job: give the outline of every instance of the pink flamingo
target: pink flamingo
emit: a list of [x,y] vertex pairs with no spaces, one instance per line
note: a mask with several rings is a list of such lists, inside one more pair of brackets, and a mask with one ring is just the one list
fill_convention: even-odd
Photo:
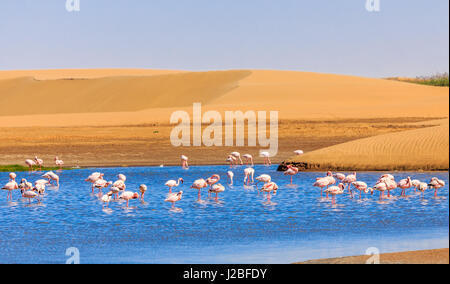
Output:
[[336,203],[336,195],[339,195],[344,193],[345,184],[341,183],[337,186],[332,186],[325,190],[326,193],[327,191],[327,194],[331,194],[332,196],[332,205],[335,205]]
[[201,201],[201,189],[208,187],[208,185],[204,179],[199,179],[195,181],[194,182],[191,187],[191,188],[199,190],[198,191],[198,201]]
[[94,172],[96,173],[92,173],[87,179],[84,180],[87,182],[88,182],[92,183],[91,190],[92,188],[92,193],[94,193],[94,185],[97,180],[102,179],[103,179],[104,175],[104,174],[98,172]]
[[423,201],[424,198],[424,193],[428,188],[428,184],[423,182],[421,182],[418,187],[418,189],[421,193],[421,197]]
[[175,207],[175,203],[181,200],[182,198],[183,191],[179,191],[181,192],[169,194],[165,200],[165,202],[169,202],[172,203],[172,207],[170,208],[174,209]]
[[230,155],[229,155],[226,160],[230,165],[230,167],[231,169],[234,165],[236,161],[236,158],[234,156]]
[[357,181],[357,175],[355,171],[353,174],[346,176],[346,177],[343,181],[344,184],[348,184],[348,190],[350,193],[353,198],[353,194],[351,190],[351,186],[353,182]]
[[341,183],[345,180],[346,176],[344,174],[340,173],[335,173],[333,176],[341,182]]
[[323,178],[321,178],[317,179],[315,183],[313,185],[314,187],[318,187],[321,188],[321,198],[323,195],[323,190],[324,188],[329,186],[329,181],[327,177]]
[[249,154],[244,154],[243,157],[245,161],[247,166],[249,166],[253,167],[254,165],[253,156]]
[[218,201],[218,194],[225,191],[225,187],[223,185],[219,184],[214,184],[209,190],[210,193],[214,193],[216,194],[215,201]]
[[233,186],[234,173],[232,171],[228,171],[227,174],[227,176],[229,180],[229,185],[232,186]]
[[244,184],[248,185],[247,186],[251,183],[254,183],[254,178],[255,170],[252,168],[247,168],[245,169],[244,170],[244,176],[245,174],[244,180]]
[[126,200],[126,206],[128,209],[129,205],[129,201],[132,200],[140,198],[138,193],[134,193],[129,191],[124,191],[126,192],[123,192],[119,198],[119,199]]
[[179,178],[176,182],[175,180],[170,180],[165,183],[166,184],[164,185],[169,187],[169,193],[172,193],[172,189],[175,187],[177,187],[181,184],[179,183],[183,184],[184,182],[183,178]]
[[188,158],[187,156],[183,155],[181,157],[181,165],[183,169],[189,169]]
[[54,160],[55,162],[55,166],[56,164],[57,168],[58,166],[61,171],[64,164],[64,161],[58,158],[58,156],[56,156]]
[[396,182],[395,180],[387,179],[386,178],[385,183],[387,187],[388,194],[388,198],[391,198],[391,191],[396,189],[398,187]]
[[0,189],[8,191],[7,198],[8,201],[10,198],[12,202],[12,191],[18,189],[18,184],[14,181],[10,181],[3,187]]
[[33,187],[32,183],[28,182],[26,179],[22,179],[20,184],[18,186],[20,190],[22,195],[25,191],[32,190],[33,188]]
[[267,202],[270,203],[271,201],[271,193],[272,191],[275,195],[278,189],[278,185],[277,184],[273,182],[270,182],[263,185],[262,191],[267,193]]
[[[266,174],[262,174],[264,175],[261,175],[255,178],[257,182],[256,183],[256,187],[258,187],[258,183],[263,181],[264,185],[271,182],[271,176]],[[259,192],[258,190],[258,196],[259,194],[260,190]]]
[[238,160],[241,166],[242,164],[243,166],[243,162],[241,158],[241,154],[238,152],[232,152],[231,155],[232,156],[236,159],[236,165]]
[[25,160],[25,164],[30,168],[30,172],[33,171],[33,166],[37,165],[36,164],[36,162],[30,159],[26,159],[28,160]]
[[406,189],[408,189],[412,187],[412,182],[410,177],[403,179],[398,183],[398,186],[401,190],[402,188],[401,196],[406,196]]
[[381,202],[384,198],[384,192],[387,191],[388,188],[386,182],[379,182],[381,183],[377,183],[373,188],[369,188],[373,195],[373,191],[376,190],[380,192],[380,200]]
[[435,177],[433,177],[428,185],[430,187],[434,189],[435,190],[434,197],[436,198],[438,193],[438,189],[439,189],[445,186],[445,182],[444,181],[439,179]]
[[284,175],[289,175],[290,177],[290,183],[292,186],[293,182],[293,177],[299,173],[299,169],[298,168],[291,165],[289,165],[288,164],[287,169],[284,173]]
[[140,198],[143,202],[144,200],[144,196],[147,190],[147,186],[143,184],[141,186],[140,184],[139,190],[141,194]]
[[417,179],[413,180],[411,182],[412,187],[414,187],[414,191],[415,193],[418,189],[421,183],[421,181]]
[[101,194],[103,189],[108,187],[114,183],[112,181],[108,181],[108,182],[102,179],[97,180],[94,184],[94,188],[97,188],[99,190],[99,194]]
[[[211,189],[213,185],[214,185],[220,181],[220,176],[216,174],[213,175],[207,179],[206,180],[207,185],[211,188],[209,189]],[[211,196],[211,192],[209,192],[209,197]]]
[[112,196],[114,193],[111,191],[106,194],[102,196],[100,200],[101,200],[103,204],[103,208],[105,207],[105,203],[107,208],[110,202],[111,202]]
[[268,152],[261,152],[260,154],[264,159],[264,165],[267,166],[271,166],[270,153]]
[[356,181],[351,184],[360,192],[359,194],[359,198],[361,201],[362,197],[362,192],[367,193],[368,193],[368,185],[364,182],[358,181]]
[[34,159],[34,160],[37,165],[39,166],[39,169],[41,172],[43,164],[44,163],[42,159],[39,159],[36,155]]
[[52,172],[48,172],[41,176],[48,179],[49,183],[53,183],[51,182],[54,181],[56,186],[59,187],[59,176]]
[[31,203],[31,199],[37,198],[36,199],[38,200],[39,203],[39,197],[38,193],[35,192],[31,190],[30,190],[23,192],[22,197],[28,199],[29,201],[29,203]]
[[16,174],[12,172],[13,173],[9,173],[9,181],[12,182],[10,181],[15,181],[17,176]]

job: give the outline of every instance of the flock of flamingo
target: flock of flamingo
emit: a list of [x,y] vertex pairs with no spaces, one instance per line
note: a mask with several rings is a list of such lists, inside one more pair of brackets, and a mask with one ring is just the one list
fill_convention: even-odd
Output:
[[[358,180],[356,171],[349,175],[329,171],[325,177],[318,177],[312,186],[321,188],[321,198],[325,192],[327,201],[331,195],[331,204],[336,205],[336,196],[347,192],[350,198],[354,198],[353,188],[359,192],[360,200],[363,193],[373,195],[375,191],[380,191],[380,201],[392,198],[392,190],[401,189],[401,197],[406,197],[406,189],[412,189],[420,191],[423,199],[425,191],[430,188],[434,190],[434,196],[437,197],[438,190],[446,185],[444,181],[434,177],[428,183],[415,179],[413,180],[409,177],[396,182],[395,177],[389,173],[381,176],[373,187],[369,187],[365,182]],[[126,175],[118,174],[115,182],[105,180],[103,173],[95,172],[84,180],[91,183],[92,194],[96,195],[106,208],[112,200],[125,200],[127,209],[131,200],[139,199],[143,202],[145,194],[148,189],[143,183],[139,188],[139,192],[126,191]],[[277,184],[273,182],[271,176],[267,174],[258,175],[255,179],[255,172],[253,158],[250,154],[241,155],[237,152],[233,152],[225,160],[230,163],[230,169],[227,173],[228,185],[233,187],[234,179],[233,167],[246,164],[244,171],[244,185],[248,186],[255,185],[259,195],[261,191],[270,204],[272,195],[276,195],[279,188]],[[32,183],[23,178],[18,185],[16,181],[17,176],[14,172],[9,174],[9,182],[0,189],[8,191],[7,200],[13,200],[12,191],[20,189],[21,197],[29,201],[36,199],[39,203],[44,195],[47,186],[59,187],[60,183],[59,176],[52,171],[43,174],[41,178]],[[190,188],[198,191],[198,202],[202,202],[202,190],[207,188],[209,199],[215,194],[214,200],[218,201],[218,195],[226,190],[225,186],[219,183],[221,179],[220,175],[215,174],[208,178],[195,180]],[[164,184],[169,188],[165,201],[172,204],[171,209],[176,209],[174,204],[182,199],[183,191],[173,192],[174,189],[184,183],[183,177],[176,180],[169,180]],[[283,175],[289,176],[291,185],[293,184],[293,178],[299,173],[299,169],[289,164]],[[26,160],[25,164],[29,166],[31,171],[37,166],[41,171],[44,161],[35,156],[34,160]],[[181,168],[189,169],[188,157],[183,155],[181,159]],[[268,153],[261,153],[264,160],[264,165],[272,165]],[[65,163],[55,156],[55,165],[61,169]],[[295,155],[302,155],[304,151],[296,150]],[[103,194],[104,190],[109,188],[108,192]],[[258,183],[263,183],[260,189]]]

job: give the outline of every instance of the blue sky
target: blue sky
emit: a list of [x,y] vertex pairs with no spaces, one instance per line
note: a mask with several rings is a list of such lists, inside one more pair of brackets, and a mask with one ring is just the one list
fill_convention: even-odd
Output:
[[80,0],[81,12],[66,12],[64,0],[0,0],[0,70],[71,68],[140,68],[198,70],[237,69],[269,69],[294,70],[367,76],[373,77],[425,75],[449,71],[449,0],[381,0],[381,12],[371,13],[365,9],[365,0],[144,0]]

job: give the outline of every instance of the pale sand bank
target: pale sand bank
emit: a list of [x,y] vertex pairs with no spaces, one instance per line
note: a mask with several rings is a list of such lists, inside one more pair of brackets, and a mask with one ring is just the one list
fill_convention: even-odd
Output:
[[[380,264],[449,264],[449,249],[445,247],[445,249],[414,251],[394,253],[380,254]],[[353,257],[348,257],[325,259],[314,260],[298,263],[299,264],[365,264],[369,257],[370,256],[351,256]]]

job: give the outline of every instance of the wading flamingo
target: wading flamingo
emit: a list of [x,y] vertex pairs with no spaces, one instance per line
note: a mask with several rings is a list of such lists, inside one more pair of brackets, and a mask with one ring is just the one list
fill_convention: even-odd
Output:
[[445,186],[445,182],[444,181],[439,179],[435,177],[433,177],[428,185],[429,187],[434,189],[435,190],[434,195],[434,197],[437,197],[438,192],[438,188],[439,189]]
[[247,166],[249,166],[253,167],[254,165],[253,156],[249,154],[244,154],[243,157]]
[[51,181],[55,182],[55,186],[59,187],[59,176],[57,175],[53,172],[48,172],[43,175],[42,176],[42,177],[47,178],[50,184],[53,182]]
[[365,182],[357,181],[355,182],[352,183],[352,184],[359,192],[359,198],[361,201],[362,197],[362,192],[366,193],[367,195],[368,191],[369,193],[368,186]]
[[184,182],[183,178],[179,178],[176,182],[175,180],[170,180],[165,183],[166,184],[164,185],[169,187],[169,193],[172,193],[172,189],[175,187],[177,187],[181,184],[179,183],[183,184]]
[[271,194],[273,191],[274,195],[276,194],[278,189],[278,185],[277,184],[273,182],[271,182],[264,184],[264,186],[262,187],[262,191],[267,193],[267,202],[270,203],[271,201]]
[[233,182],[234,178],[234,173],[232,171],[228,171],[227,174],[227,176],[229,180],[229,185],[232,186],[233,186],[234,180]]
[[254,177],[255,171],[254,169],[249,167],[249,168],[244,169],[244,185],[245,183],[248,186],[251,182],[253,185],[254,181]]
[[402,188],[401,195],[402,196],[406,196],[406,189],[408,189],[412,187],[412,181],[410,177],[405,178],[407,179],[402,179],[398,184],[398,186],[401,190]]
[[344,184],[348,184],[348,190],[352,197],[353,197],[353,194],[351,190],[351,186],[353,182],[357,181],[357,175],[355,171],[354,173],[347,176],[346,177],[343,181]]
[[39,166],[39,171],[43,170],[42,169],[42,167],[44,163],[42,159],[39,159],[36,155],[34,159],[34,160],[37,166]]
[[139,190],[141,194],[140,198],[143,202],[144,201],[144,197],[147,190],[147,186],[143,184],[141,186],[140,184]]
[[183,155],[181,157],[181,165],[183,169],[189,169],[188,158],[187,156]]
[[288,164],[287,169],[284,173],[284,175],[289,175],[290,177],[290,183],[292,186],[293,182],[293,177],[299,173],[299,169],[298,168],[291,165],[289,165]]
[[31,199],[37,198],[35,199],[39,200],[37,201],[40,202],[38,193],[35,192],[31,190],[30,190],[23,192],[22,197],[28,199],[29,201],[29,203],[31,203]]
[[385,183],[387,187],[388,194],[388,198],[391,198],[391,191],[396,189],[398,187],[396,182],[395,180],[387,179],[386,178]]
[[[206,180],[207,185],[211,188],[209,189],[211,189],[213,185],[214,185],[220,181],[220,176],[216,174],[213,175],[207,179]],[[211,196],[211,192],[208,192],[208,196],[210,197]]]
[[339,195],[344,193],[345,184],[341,183],[337,186],[332,186],[325,190],[326,193],[332,195],[332,205],[335,205],[336,203],[336,195]]
[[226,163],[227,161],[230,165],[230,167],[231,169],[234,165],[236,161],[236,158],[234,156],[230,155],[229,155],[226,160]]
[[194,182],[191,187],[191,188],[199,190],[198,191],[198,201],[201,201],[201,189],[208,187],[208,185],[204,179],[199,179],[195,181]]
[[270,153],[268,152],[262,152],[260,153],[261,157],[265,158],[264,159],[264,165],[267,166],[271,166]]
[[25,191],[32,190],[33,188],[33,187],[32,183],[28,182],[26,179],[22,179],[20,184],[18,186],[21,192],[22,196]]
[[95,172],[96,173],[92,173],[87,179],[84,180],[87,182],[88,182],[92,183],[91,190],[92,188],[92,193],[94,193],[94,185],[97,180],[102,179],[103,179],[104,174],[103,173]]
[[58,156],[56,156],[54,160],[55,161],[55,165],[58,167],[59,167],[60,170],[62,170],[62,168],[64,165],[64,161],[58,158]]
[[10,181],[15,181],[17,176],[14,172],[10,172],[12,173],[9,173],[9,181],[12,182]]
[[9,181],[5,186],[0,189],[7,191],[8,191],[7,198],[7,202],[10,198],[12,202],[12,191],[18,189],[18,184],[14,181]]
[[231,155],[232,156],[236,159],[236,166],[238,161],[239,161],[240,165],[243,165],[243,162],[241,158],[241,154],[238,152],[232,152]]
[[321,178],[317,179],[315,183],[313,185],[314,187],[318,187],[321,188],[321,198],[323,195],[323,190],[324,188],[329,186],[329,182],[330,182],[328,178],[326,176],[325,178]]
[[111,192],[111,191],[106,194],[102,196],[100,200],[101,200],[103,204],[103,208],[105,207],[105,203],[107,208],[109,204],[110,203],[112,198],[113,192]]
[[127,179],[125,175],[123,174],[118,174],[117,177],[118,179],[124,181],[122,182],[126,182]]
[[338,179],[342,184],[345,179],[346,177],[347,176],[341,173],[335,173],[333,176],[337,179]]
[[165,200],[165,202],[169,202],[172,203],[172,207],[170,208],[174,209],[175,207],[175,203],[181,200],[182,198],[183,191],[179,191],[181,192],[169,194]]
[[414,187],[414,191],[415,193],[418,189],[421,183],[421,181],[417,179],[415,179],[411,181],[412,188],[413,187]]
[[424,198],[424,193],[428,188],[428,184],[423,182],[422,181],[419,185],[418,189],[421,193],[421,197],[423,201]]
[[126,192],[123,192],[119,198],[119,199],[126,200],[126,206],[128,209],[129,205],[129,201],[132,200],[140,198],[138,193],[134,193],[129,191],[124,191]]
[[33,166],[37,165],[36,164],[36,162],[30,159],[26,159],[28,160],[25,160],[25,164],[30,168],[30,172],[33,171]]
[[119,196],[118,197],[119,192],[124,192],[126,189],[126,183],[125,185],[126,177],[123,175],[119,174],[118,177],[119,179],[112,184],[112,188],[115,188],[110,190],[116,195],[114,195],[114,199],[118,198]]
[[[262,174],[264,175],[261,175],[255,178],[256,182],[257,180],[256,184],[257,190],[258,188],[258,183],[261,182],[265,185],[266,184],[271,182],[271,176],[267,174]],[[258,195],[260,191],[261,190],[258,190]]]
[[214,184],[209,190],[210,193],[214,193],[216,194],[215,201],[218,201],[218,194],[225,191],[225,187],[223,185],[219,184]]
[[99,194],[102,194],[102,190],[105,188],[106,188],[113,184],[113,182],[112,181],[108,181],[108,182],[103,179],[101,179],[97,180],[94,184],[94,188],[97,188],[99,190]]
[[377,183],[373,188],[369,188],[373,195],[373,191],[376,190],[380,192],[380,200],[381,202],[384,198],[384,192],[387,191],[387,186],[386,182],[379,182],[381,183]]

